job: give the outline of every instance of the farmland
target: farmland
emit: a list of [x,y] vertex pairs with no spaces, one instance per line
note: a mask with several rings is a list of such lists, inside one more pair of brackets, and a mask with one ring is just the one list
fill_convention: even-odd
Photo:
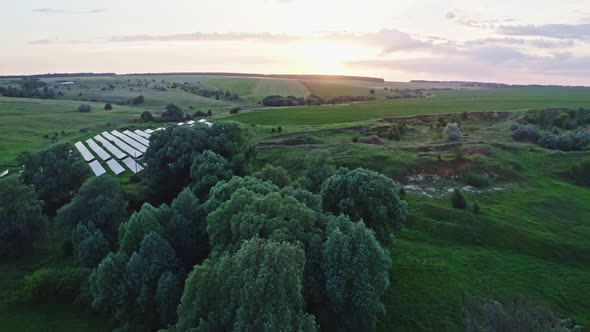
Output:
[[[510,129],[515,123],[524,122],[534,109],[561,109],[571,121],[576,110],[590,108],[590,88],[548,87],[468,88],[453,84],[271,79],[254,77],[166,76],[75,77],[73,86],[55,88],[64,93],[54,100],[0,97],[0,165],[16,170],[15,157],[24,150],[37,151],[57,143],[84,140],[106,130],[165,127],[176,127],[177,121],[160,122],[138,120],[143,111],[151,111],[158,120],[167,104],[177,104],[190,118],[205,118],[214,123],[230,120],[244,124],[252,138],[256,154],[252,174],[269,164],[283,167],[295,185],[305,174],[305,160],[311,155],[323,156],[328,164],[352,169],[363,168],[378,172],[405,187],[409,215],[401,229],[395,229],[388,253],[391,260],[389,286],[382,300],[387,312],[378,318],[377,331],[462,331],[465,327],[463,312],[466,299],[509,301],[518,296],[570,318],[590,332],[590,245],[588,239],[590,235],[590,189],[575,183],[569,175],[571,165],[590,158],[589,151],[565,151],[544,148],[531,142],[513,140]],[[33,303],[20,296],[25,277],[41,267],[71,268],[76,263],[62,251],[70,236],[60,233],[61,225],[52,224],[45,239],[36,245],[34,254],[21,261],[1,260],[0,325],[15,330],[37,331],[47,327],[64,331],[109,330],[117,323],[71,303]],[[306,97],[313,94],[326,98],[345,95],[368,96],[370,89],[375,89],[375,101],[336,105],[266,108],[259,105],[260,99],[273,94]],[[150,179],[141,174],[136,177],[128,174],[115,178],[122,184],[126,197],[137,210],[147,199],[144,195]],[[220,90],[239,95],[240,99],[206,97],[174,87],[174,83],[189,83],[200,90]],[[428,89],[426,97],[387,100],[388,89]],[[464,188],[467,209],[452,208],[450,197],[454,188]],[[446,140],[444,130],[447,123],[461,123],[461,137],[455,141]],[[574,130],[559,127],[553,122],[544,131],[548,133],[564,133]],[[473,187],[469,179],[475,175],[489,180],[482,187]],[[85,113],[76,111],[81,102],[92,106],[92,111]],[[134,105],[128,101],[140,94],[146,98],[144,103]],[[194,112],[212,110],[212,116],[198,115]],[[51,86],[57,86],[59,79],[46,79]],[[105,103],[113,103],[113,110],[104,110]],[[0,86],[11,84],[5,79]],[[231,114],[239,106],[239,114]]]

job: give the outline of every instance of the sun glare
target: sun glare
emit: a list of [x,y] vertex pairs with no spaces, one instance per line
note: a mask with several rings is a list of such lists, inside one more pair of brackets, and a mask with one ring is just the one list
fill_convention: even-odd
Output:
[[344,44],[311,42],[298,45],[292,54],[297,57],[297,70],[301,72],[320,74],[339,75],[346,74],[346,62],[359,59],[370,51],[360,46]]

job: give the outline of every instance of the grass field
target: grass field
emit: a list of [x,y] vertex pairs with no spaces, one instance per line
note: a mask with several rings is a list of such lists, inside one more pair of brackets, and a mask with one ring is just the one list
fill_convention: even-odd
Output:
[[[110,128],[114,129],[119,126],[129,123],[133,120],[138,118],[142,111],[142,109],[116,105],[112,111],[103,110],[104,104],[100,103],[91,103],[92,111],[88,113],[76,112],[80,102],[72,101],[11,98],[0,97],[0,132],[2,136],[0,143],[0,165],[13,166],[12,162],[17,155],[24,150],[37,149],[57,141],[72,141],[89,135],[79,130],[86,129],[90,132],[100,132]],[[57,140],[45,138],[44,135],[53,135],[57,133]],[[67,136],[61,135],[63,130]]]
[[266,109],[231,116],[229,119],[251,124],[276,125],[317,125],[361,121],[391,117],[461,112],[468,111],[496,111],[519,110],[537,108],[576,108],[583,107],[590,108],[590,88],[508,88],[504,89],[490,89],[451,91],[437,91],[435,96],[427,98],[380,101],[333,106],[329,105],[310,107],[301,107]]
[[252,96],[256,98],[262,99],[267,96],[272,95],[290,96],[301,97],[307,97],[310,93],[308,89],[300,82],[296,80],[278,79],[260,79],[256,81],[255,86],[253,90]]

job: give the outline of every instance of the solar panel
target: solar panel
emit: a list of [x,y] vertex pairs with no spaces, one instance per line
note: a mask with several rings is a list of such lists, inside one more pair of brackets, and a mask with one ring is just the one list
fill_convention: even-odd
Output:
[[155,131],[151,129],[147,129],[144,131],[148,134],[151,134]]
[[200,123],[206,122],[206,119],[201,119],[197,121]]
[[90,161],[94,159],[94,157],[90,152],[83,144],[81,141],[75,143],[75,146],[81,154],[85,160],[86,162]]
[[185,125],[183,124],[185,123],[182,122],[178,123],[178,126]]
[[103,137],[99,135],[98,135],[94,137],[95,140],[99,142],[113,155],[118,159],[121,159],[127,156],[126,154],[116,147]]
[[134,160],[133,159],[128,157],[129,158],[124,159],[123,162],[132,172],[136,174],[137,173],[143,170],[144,168]]
[[0,178],[5,176],[8,175],[9,171],[7,168],[6,170],[1,173],[0,174]]
[[93,152],[94,151],[104,162],[112,157],[103,149],[91,138],[91,139],[86,140],[86,142]]
[[134,133],[140,136],[141,136],[146,139],[149,139],[151,135],[143,131],[139,130],[134,130]]
[[210,127],[213,125],[211,122],[206,122],[208,121],[205,122],[203,123]]
[[115,137],[111,134],[105,131],[102,134],[105,138],[109,140],[115,144],[129,155],[136,158],[142,155],[142,152],[136,150],[119,139]]
[[193,120],[191,120],[186,123],[190,125],[191,125],[195,123],[195,121]]
[[117,175],[118,175],[126,170],[114,159],[112,159],[107,161],[107,164],[112,171]]
[[115,130],[114,130],[110,132],[115,136],[123,141],[127,144],[131,146],[135,149],[143,153],[147,150],[147,147],[130,138],[130,137],[123,134]]
[[147,147],[150,144],[148,140],[143,137],[136,134],[130,131],[126,130],[123,133],[123,134],[128,136],[134,140]]
[[164,129],[166,128],[161,127],[159,128],[157,128],[156,131],[166,130]]
[[106,173],[106,171],[100,163],[96,160],[94,160],[88,164],[96,176],[100,176]]

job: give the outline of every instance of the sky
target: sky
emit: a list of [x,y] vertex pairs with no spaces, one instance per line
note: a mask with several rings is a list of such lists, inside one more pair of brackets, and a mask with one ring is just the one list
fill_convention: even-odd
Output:
[[590,0],[517,0],[472,1],[312,0],[42,0],[0,0],[0,75],[81,72],[143,73],[148,72],[237,72],[271,74],[336,74],[380,77],[390,81],[427,80],[462,80],[530,84],[590,85]]

